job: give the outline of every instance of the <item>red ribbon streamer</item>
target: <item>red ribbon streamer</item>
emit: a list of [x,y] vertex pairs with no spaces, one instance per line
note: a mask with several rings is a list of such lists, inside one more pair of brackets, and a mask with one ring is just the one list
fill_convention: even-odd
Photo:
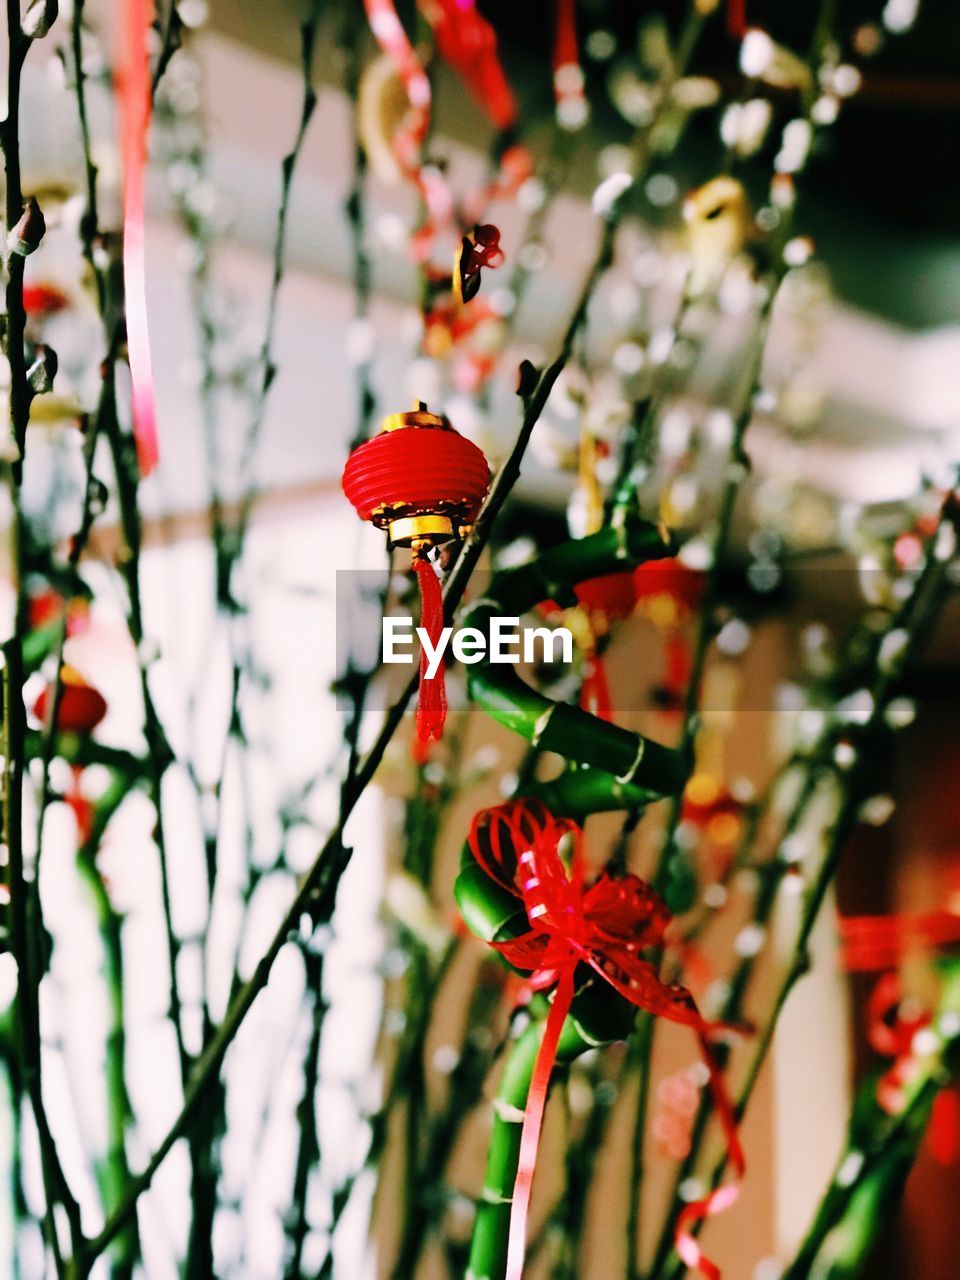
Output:
[[381,49],[393,61],[411,107],[403,127],[394,138],[394,150],[403,173],[418,188],[427,210],[427,222],[418,231],[415,245],[418,258],[425,261],[436,236],[438,226],[451,220],[453,209],[452,200],[446,183],[437,170],[424,168],[421,164],[421,150],[429,129],[432,107],[432,93],[428,76],[398,17],[393,0],[363,0],[371,30]]
[[[440,659],[438,668],[433,678],[427,678],[428,661],[426,650],[421,648],[419,697],[417,712],[417,735],[420,743],[425,744],[432,739],[439,740],[442,734],[447,708],[445,692],[444,659]],[[430,562],[422,557],[417,557],[414,567],[417,574],[421,599],[421,625],[427,632],[432,648],[436,649],[443,627],[443,601],[440,583]],[[418,759],[424,753],[418,751]]]
[[[744,1160],[736,1130],[736,1120],[709,1037],[723,1028],[702,1018],[690,993],[681,986],[662,983],[654,965],[640,956],[644,948],[660,948],[671,914],[657,894],[634,874],[615,879],[604,873],[585,888],[580,828],[569,820],[558,820],[538,801],[518,800],[477,814],[468,843],[476,862],[491,879],[522,901],[531,929],[512,940],[490,943],[514,968],[532,971],[531,986],[541,989],[557,984],[527,1097],[512,1204],[505,1280],[522,1279],[527,1219],[543,1113],[562,1026],[573,999],[576,969],[585,963],[639,1009],[691,1027],[698,1036],[718,1114],[726,1136],[730,1161],[738,1178],[743,1174]],[[676,1246],[681,1256],[713,1278],[720,1275],[714,1264],[704,1257],[686,1226],[692,1219],[717,1212],[734,1200],[738,1190],[731,1184],[719,1188],[703,1200],[686,1207],[678,1225]],[[574,839],[569,875],[558,850],[564,836]]]
[[746,9],[746,0],[728,0],[726,12],[727,30],[731,37],[742,40],[748,32]]
[[905,913],[886,916],[863,916],[842,918],[839,922],[843,966],[850,972],[867,972],[896,968],[907,951],[914,948],[932,949],[960,943],[960,915],[945,911],[934,911],[925,913]]
[[147,314],[144,210],[144,177],[151,106],[151,93],[147,43],[152,17],[151,0],[125,0],[123,73],[117,84],[120,100],[121,146],[123,161],[123,265],[128,355],[132,387],[132,418],[140,475],[146,477],[155,467],[159,458],[156,421],[154,385]]
[[553,78],[555,98],[559,109],[564,104],[572,104],[584,98],[584,78],[580,63],[579,48],[576,29],[575,0],[557,0],[555,36],[553,55]]
[[579,67],[579,54],[575,18],[575,0],[557,0],[556,13],[556,25],[553,62],[555,75],[562,67],[569,66]]
[[476,9],[475,0],[421,0],[420,6],[432,27],[439,53],[459,75],[483,108],[492,124],[501,131],[513,126],[517,119],[517,104],[512,90],[506,78],[497,51],[497,38],[494,28]]

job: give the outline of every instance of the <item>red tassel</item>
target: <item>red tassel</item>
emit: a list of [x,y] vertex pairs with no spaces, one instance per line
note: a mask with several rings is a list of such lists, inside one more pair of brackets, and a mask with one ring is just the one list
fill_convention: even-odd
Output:
[[[427,678],[428,659],[425,649],[421,648],[419,697],[417,713],[417,737],[422,744],[441,737],[446,715],[447,706],[445,693],[444,662],[442,658],[432,679]],[[414,567],[418,577],[421,600],[421,626],[425,629],[434,650],[439,643],[444,622],[443,603],[441,586],[432,566],[426,558],[419,556],[415,559]]]

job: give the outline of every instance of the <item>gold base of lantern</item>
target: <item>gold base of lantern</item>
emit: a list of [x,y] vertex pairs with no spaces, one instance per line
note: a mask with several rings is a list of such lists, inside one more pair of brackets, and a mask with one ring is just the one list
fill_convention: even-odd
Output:
[[395,546],[409,546],[415,541],[428,542],[444,541],[456,536],[457,527],[448,516],[433,514],[428,515],[408,516],[392,520],[388,523],[388,534],[391,544]]

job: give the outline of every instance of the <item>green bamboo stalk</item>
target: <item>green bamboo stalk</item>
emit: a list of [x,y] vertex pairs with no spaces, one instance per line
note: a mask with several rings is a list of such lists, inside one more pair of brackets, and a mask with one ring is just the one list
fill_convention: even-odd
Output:
[[[466,668],[469,697],[502,725],[522,735],[539,749],[558,752],[571,763],[591,767],[606,774],[605,780],[595,784],[594,798],[601,808],[612,808],[614,795],[626,800],[637,796],[624,790],[625,786],[667,794],[681,785],[685,771],[680,755],[672,750],[572,706],[555,702],[523,681],[510,664],[492,664],[485,659]],[[487,594],[464,609],[463,624],[488,634],[492,618],[522,614],[548,598],[563,604],[575,603],[574,585],[587,579],[632,568],[641,563],[669,555],[673,547],[660,528],[640,519],[634,512],[624,511],[621,521],[587,537],[560,545],[525,565],[493,575]],[[581,787],[579,803],[586,801],[588,788]]]
[[[521,1132],[527,1098],[546,1019],[547,1000],[537,996],[530,1008],[539,1015],[523,1032],[510,1051],[493,1105],[494,1115],[483,1190],[477,1208],[466,1280],[500,1280],[504,1273],[513,1190],[518,1167]],[[562,1030],[557,1052],[557,1063],[568,1064],[584,1053],[627,1034],[637,1011],[608,987],[595,987],[589,978],[580,988]]]
[[936,1016],[929,1030],[932,1037],[930,1051],[918,1061],[918,1072],[905,1086],[904,1108],[898,1115],[891,1115],[881,1107],[877,1097],[877,1075],[872,1075],[861,1087],[851,1119],[847,1141],[830,1184],[820,1204],[802,1245],[784,1275],[782,1280],[802,1280],[814,1274],[820,1280],[853,1280],[862,1270],[877,1239],[895,1207],[924,1137],[937,1094],[955,1077],[960,1063],[960,964],[955,959],[944,963],[944,983]]

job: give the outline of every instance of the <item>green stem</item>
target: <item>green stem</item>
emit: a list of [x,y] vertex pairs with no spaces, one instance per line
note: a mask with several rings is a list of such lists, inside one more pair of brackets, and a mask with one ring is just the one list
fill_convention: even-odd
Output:
[[630,1194],[627,1223],[627,1273],[630,1280],[639,1280],[640,1274],[642,1216],[640,1212],[644,1170],[644,1144],[651,1072],[651,1052],[654,1028],[654,1020],[651,1014],[643,1013],[638,1020],[637,1029],[630,1042],[631,1054],[631,1065],[635,1065],[639,1075],[637,1105],[632,1133],[631,1150]]
[[826,1280],[850,1280],[859,1274],[881,1230],[888,1221],[923,1140],[936,1096],[957,1072],[956,1054],[960,1036],[954,1029],[960,1009],[960,966],[953,960],[946,965],[945,983],[930,1033],[936,1038],[932,1053],[919,1060],[917,1073],[906,1086],[903,1110],[892,1116],[877,1100],[877,1076],[872,1074],[862,1087],[855,1105],[844,1152],[803,1242],[782,1280],[801,1280],[813,1274]]
[[[678,753],[568,704],[557,703],[525,683],[510,664],[492,664],[486,659],[466,669],[469,696],[497,721],[528,739],[536,748],[562,754],[571,763],[588,766],[607,775],[599,786],[597,800],[605,807],[614,807],[600,798],[600,789],[610,797],[628,787],[664,793],[674,790],[683,779]],[[493,618],[523,613],[548,598],[563,603],[575,602],[574,585],[588,578],[631,568],[640,563],[669,554],[670,546],[659,529],[629,512],[624,512],[622,521],[585,538],[557,546],[526,565],[494,575],[486,596],[465,608],[463,623],[488,633]]]
[[[45,1199],[45,1235],[58,1275],[64,1271],[53,1208],[59,1203],[65,1211],[74,1250],[82,1239],[78,1206],[66,1181],[45,1110],[42,1085],[42,1049],[39,1006],[43,965],[38,893],[25,873],[22,806],[26,750],[25,710],[23,705],[25,609],[22,573],[25,534],[20,503],[22,468],[32,392],[26,376],[25,315],[23,300],[24,256],[3,250],[7,276],[3,353],[9,368],[7,436],[17,458],[9,466],[7,478],[12,510],[10,537],[16,600],[13,636],[3,645],[3,838],[7,851],[5,881],[9,894],[10,947],[17,965],[17,989],[14,1002],[21,1087],[30,1101],[37,1125]],[[5,227],[14,227],[22,212],[19,126],[21,73],[30,42],[22,33],[19,0],[7,0],[7,115],[0,128],[6,180]]]
[[[521,1132],[528,1095],[546,1018],[540,1018],[529,1025],[510,1050],[494,1103],[494,1115],[483,1189],[477,1209],[466,1280],[502,1280],[506,1263],[507,1243],[514,1185],[518,1168]],[[583,1024],[581,1015],[585,1007],[585,996],[581,992],[563,1026],[557,1052],[557,1062],[568,1063],[601,1043]],[[547,1003],[538,997],[535,1004],[541,1011]],[[627,1027],[621,1026],[619,1030],[622,1035]]]
[[[113,908],[105,885],[96,864],[97,841],[92,839],[77,854],[77,868],[89,891],[97,917],[104,953],[104,970],[109,996],[110,1021],[107,1032],[105,1087],[107,1107],[108,1149],[98,1171],[104,1213],[109,1215],[121,1201],[130,1183],[131,1174],[126,1152],[126,1135],[132,1112],[125,1078],[126,1042],[124,1015],[121,921]],[[135,1216],[119,1236],[112,1252],[112,1264],[117,1280],[130,1276],[139,1254],[137,1222]],[[114,812],[127,794],[126,782],[120,777],[97,807],[101,814],[97,826],[105,825],[104,809]]]

